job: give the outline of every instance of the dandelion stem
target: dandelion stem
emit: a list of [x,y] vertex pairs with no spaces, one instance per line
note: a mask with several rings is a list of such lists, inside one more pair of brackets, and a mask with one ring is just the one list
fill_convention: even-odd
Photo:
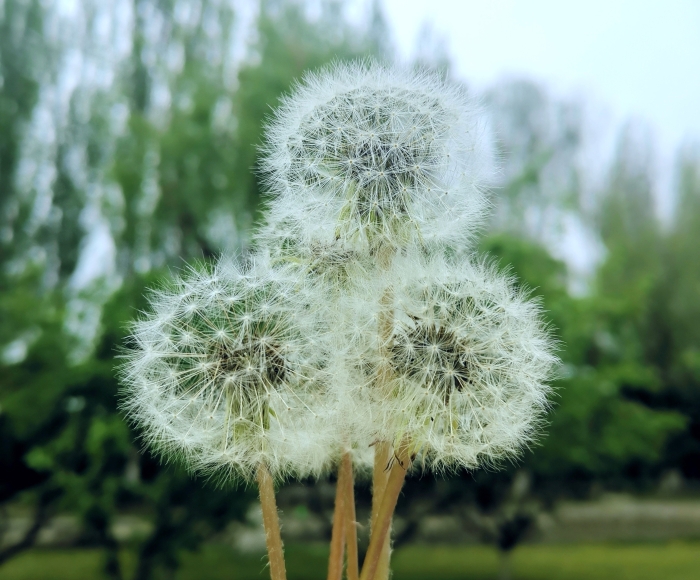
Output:
[[359,575],[357,533],[353,475],[352,458],[349,453],[345,453],[342,458],[341,473],[343,476],[345,503],[345,538],[347,557],[347,565],[346,572],[348,580],[359,580]]
[[[377,519],[389,476],[389,465],[391,458],[392,446],[389,442],[381,441],[375,445],[375,450],[373,474],[372,501],[371,524],[371,537],[374,537]],[[376,575],[377,580],[385,580],[388,578],[390,557],[390,535],[388,532],[382,547]]]
[[346,536],[346,517],[347,513],[345,492],[346,488],[345,481],[346,475],[343,461],[340,466],[338,472],[338,477],[336,485],[336,492],[329,560],[327,580],[342,580],[343,562],[344,551]]
[[393,515],[411,459],[409,455],[409,447],[408,443],[402,443],[399,448],[389,474],[376,518],[373,523],[370,542],[359,580],[380,580],[377,575],[384,544],[389,544],[389,532]]
[[286,573],[280,528],[274,489],[272,478],[268,469],[265,465],[261,463],[258,468],[257,477],[259,488],[260,499],[262,510],[268,556],[270,567],[270,574],[271,580],[286,580]]

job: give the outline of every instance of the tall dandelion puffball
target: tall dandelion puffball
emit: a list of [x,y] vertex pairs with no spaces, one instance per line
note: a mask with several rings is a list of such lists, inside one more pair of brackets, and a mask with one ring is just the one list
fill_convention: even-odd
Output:
[[[270,205],[268,238],[280,233],[277,224],[285,224],[284,229],[296,228],[299,239],[314,239],[319,233],[368,243],[373,246],[386,243],[396,247],[415,240],[426,241],[437,240],[456,245],[467,243],[483,221],[486,204],[483,189],[489,179],[490,157],[483,116],[465,91],[433,74],[383,66],[371,63],[335,64],[318,73],[308,75],[282,103],[268,127],[262,167],[274,200]],[[318,224],[331,225],[326,231]]]
[[146,441],[166,458],[181,456],[193,471],[252,479],[259,464],[265,464],[274,477],[305,476],[319,472],[330,454],[329,427],[323,420],[323,383],[317,362],[318,352],[305,334],[306,303],[288,272],[257,263],[246,269],[221,261],[213,269],[194,268],[166,289],[151,294],[151,310],[134,323],[121,370],[125,391],[122,405],[134,423],[142,429]]
[[390,331],[383,336],[377,331],[373,340],[358,350],[355,365],[366,378],[355,396],[366,400],[376,418],[377,430],[367,432],[366,437],[393,441],[395,447],[407,441],[420,460],[416,463],[438,470],[473,468],[514,456],[533,439],[547,409],[548,381],[557,362],[553,341],[541,317],[541,307],[492,266],[460,260],[452,263],[440,257],[429,258],[410,252],[396,260],[386,275],[392,286],[393,298],[391,303],[365,315],[367,319],[383,318],[392,321]]

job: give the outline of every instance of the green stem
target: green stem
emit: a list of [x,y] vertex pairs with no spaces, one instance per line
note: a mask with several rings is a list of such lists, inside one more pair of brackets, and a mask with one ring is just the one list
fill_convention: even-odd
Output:
[[257,477],[258,484],[263,517],[263,523],[265,531],[269,563],[271,580],[286,580],[286,573],[280,527],[273,483],[271,475],[267,467],[261,463],[258,468]]
[[378,580],[378,569],[384,547],[390,543],[389,532],[393,515],[405,478],[410,462],[408,445],[404,443],[400,447],[391,468],[378,511],[372,527],[370,542],[359,580]]
[[356,517],[352,460],[350,453],[344,453],[342,461],[342,469],[344,473],[345,519],[345,535],[347,554],[347,565],[346,572],[348,580],[359,580],[358,554]]
[[346,525],[345,521],[346,517],[345,476],[344,463],[341,462],[338,472],[338,477],[336,485],[336,492],[329,560],[327,580],[342,580],[343,562],[346,529]]
[[[372,504],[370,536],[374,536],[377,519],[389,476],[389,465],[392,455],[392,446],[389,442],[381,441],[375,445],[375,451],[373,473]],[[388,534],[382,546],[376,576],[378,580],[388,580],[390,557],[390,539]]]

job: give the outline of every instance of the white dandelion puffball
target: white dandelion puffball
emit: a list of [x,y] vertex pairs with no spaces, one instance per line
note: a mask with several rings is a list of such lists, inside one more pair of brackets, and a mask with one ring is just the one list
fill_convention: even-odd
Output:
[[269,208],[271,222],[295,219],[301,228],[316,228],[319,222],[332,223],[337,237],[362,240],[373,245],[385,243],[400,247],[414,239],[425,241],[437,239],[456,244],[467,243],[484,220],[486,205],[483,189],[489,179],[490,157],[489,144],[483,119],[473,101],[463,89],[432,74],[370,63],[335,64],[318,73],[308,75],[282,103],[267,129],[265,153],[261,166],[274,199]]
[[553,353],[555,344],[541,318],[541,308],[492,266],[461,261],[451,264],[440,257],[426,258],[413,255],[398,258],[386,278],[391,281],[393,297],[390,307],[391,331],[388,336],[377,336],[372,352],[362,351],[362,361],[357,363],[370,378],[366,383],[365,395],[382,420],[377,422],[385,431],[374,436],[399,444],[408,440],[419,457],[418,463],[439,471],[476,467],[514,456],[533,439],[547,409],[548,381],[558,360]]
[[308,309],[303,296],[287,272],[258,262],[245,269],[220,261],[214,269],[194,268],[167,289],[154,293],[151,298],[151,310],[134,323],[121,370],[125,391],[122,405],[134,423],[142,429],[146,441],[165,457],[179,456],[195,471],[226,477],[254,478],[257,465],[265,463],[274,477],[303,476],[318,473],[324,466],[332,446],[327,436],[331,433],[323,418],[324,383],[315,357],[319,354],[309,339],[304,316]]

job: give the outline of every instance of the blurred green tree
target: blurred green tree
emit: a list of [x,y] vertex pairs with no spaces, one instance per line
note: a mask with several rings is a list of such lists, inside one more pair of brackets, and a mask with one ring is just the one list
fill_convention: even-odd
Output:
[[700,381],[697,362],[700,349],[700,335],[697,322],[700,316],[697,298],[700,281],[700,253],[697,242],[700,208],[700,156],[697,144],[688,143],[679,153],[677,167],[677,204],[667,224],[659,218],[651,191],[651,155],[632,150],[635,144],[623,144],[627,154],[621,156],[613,182],[615,186],[605,198],[600,224],[608,255],[598,275],[599,291],[616,323],[620,337],[618,345],[626,357],[645,361],[653,378],[645,386],[631,382],[625,385],[625,395],[660,410],[672,410],[687,417],[688,427],[669,440],[662,460],[652,469],[655,476],[662,469],[675,469],[686,478],[697,480],[700,475]]
[[669,443],[665,456],[664,467],[679,469],[685,477],[696,481],[700,479],[700,323],[700,302],[698,298],[700,287],[700,251],[698,243],[698,233],[700,229],[700,143],[687,143],[680,152],[678,159],[678,200],[663,257],[663,268],[660,280],[661,288],[654,298],[661,303],[664,311],[658,313],[655,320],[658,326],[663,325],[663,333],[657,343],[656,357],[663,369],[663,378],[668,387],[659,404],[673,408],[685,414],[689,419],[688,429],[676,435]]
[[532,81],[523,79],[501,81],[486,92],[485,98],[496,136],[496,148],[502,169],[492,222],[493,229],[508,232],[549,244],[558,241],[564,229],[564,217],[581,215],[585,205],[582,197],[580,156],[584,143],[585,131],[582,102],[554,99],[543,87]]

